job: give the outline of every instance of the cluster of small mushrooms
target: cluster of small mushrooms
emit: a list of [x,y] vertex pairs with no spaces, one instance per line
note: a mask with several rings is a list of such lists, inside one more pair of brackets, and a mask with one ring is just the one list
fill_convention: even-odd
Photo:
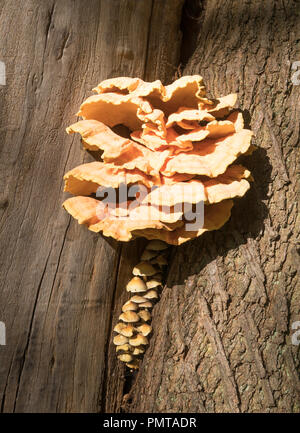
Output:
[[[179,245],[202,234],[206,231],[219,229],[230,217],[234,197],[242,197],[250,187],[251,173],[235,160],[241,155],[251,154],[255,147],[251,143],[252,131],[245,129],[242,113],[234,108],[238,95],[232,94],[214,99],[208,99],[202,77],[198,75],[182,77],[165,87],[160,81],[145,82],[138,78],[120,77],[102,81],[94,90],[96,94],[87,98],[81,106],[78,114],[83,119],[67,128],[67,133],[80,133],[84,148],[92,152],[102,152],[97,161],[78,166],[65,174],[65,190],[74,195],[63,203],[64,208],[81,224],[86,225],[89,230],[123,241],[128,241],[137,237],[144,237],[150,240],[158,240],[174,245]],[[136,354],[141,351],[150,327],[141,316],[148,317],[149,312],[140,305],[153,302],[149,297],[155,294],[147,291],[139,302],[140,295],[134,295],[135,299],[124,305],[120,323],[115,329],[118,335],[115,339],[119,351],[121,346],[137,344]],[[204,224],[191,230],[185,210],[185,204],[194,207],[199,203],[204,203]],[[127,287],[137,288],[136,281],[143,287],[147,276],[137,274]],[[124,185],[137,188],[134,196],[122,193]],[[119,354],[120,359],[131,364],[132,352]],[[146,323],[126,321],[122,319],[138,317]],[[104,200],[103,190],[114,194],[107,194],[114,199]],[[148,256],[152,249],[146,249]]]
[[148,243],[141,257],[141,262],[136,265],[132,271],[133,277],[128,283],[126,287],[127,291],[132,294],[131,298],[122,306],[122,313],[119,317],[119,321],[114,328],[116,335],[113,341],[116,346],[116,350],[119,360],[125,362],[128,367],[132,369],[138,368],[140,359],[145,351],[145,347],[149,343],[148,338],[152,331],[152,327],[149,323],[151,320],[151,310],[158,299],[163,282],[163,268],[168,264],[167,257],[168,244],[159,240],[153,240]]

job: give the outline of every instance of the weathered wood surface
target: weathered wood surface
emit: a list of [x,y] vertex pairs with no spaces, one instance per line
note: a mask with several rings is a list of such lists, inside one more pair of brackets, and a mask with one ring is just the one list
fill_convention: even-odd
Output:
[[[296,156],[299,137],[299,88],[291,83],[291,63],[300,60],[297,1],[245,1],[206,1],[187,0],[182,14],[183,0],[130,0],[50,1],[26,0],[19,9],[13,0],[0,0],[0,58],[7,66],[7,85],[0,88],[1,192],[1,242],[0,320],[6,323],[7,346],[0,346],[0,390],[1,408],[3,412],[148,411],[182,412],[187,411],[299,411],[299,347],[290,344],[291,324],[300,319],[299,291],[296,284]],[[81,149],[78,137],[67,137],[63,129],[72,121],[79,105],[97,82],[108,77],[126,75],[170,82],[180,62],[186,63],[183,74],[202,73],[211,94],[217,96],[237,90],[241,107],[249,112],[260,150],[245,162],[253,172],[256,181],[250,193],[236,205],[231,221],[221,230],[173,250],[168,282],[160,302],[154,309],[154,333],[140,372],[132,377],[124,376],[124,367],[117,362],[111,340],[111,330],[126,296],[124,285],[143,245],[143,241],[121,246],[89,232],[68,217],[60,206],[64,198],[62,176],[65,171],[83,162],[91,161],[92,157]],[[179,30],[182,17],[183,41]]]
[[[14,0],[0,0],[0,60],[6,63],[7,85],[0,88],[1,192],[1,256],[0,320],[6,324],[7,346],[0,346],[0,399],[2,412],[44,411],[49,412],[101,411],[103,404],[103,392],[106,381],[107,343],[110,333],[113,303],[119,306],[119,292],[115,293],[117,275],[123,272],[119,260],[121,247],[115,242],[109,242],[77,225],[61,207],[64,198],[62,177],[67,170],[81,163],[92,160],[91,156],[82,150],[78,137],[68,137],[63,129],[76,120],[74,115],[83,99],[91,94],[91,88],[103,79],[115,76],[150,76],[152,71],[162,71],[164,78],[173,71],[172,63],[177,62],[180,41],[178,30],[180,20],[182,1],[91,0],[87,1],[25,0],[20,8]],[[137,249],[134,243],[124,247],[123,258],[129,257],[130,265],[135,264]],[[172,50],[165,49],[172,42]]]

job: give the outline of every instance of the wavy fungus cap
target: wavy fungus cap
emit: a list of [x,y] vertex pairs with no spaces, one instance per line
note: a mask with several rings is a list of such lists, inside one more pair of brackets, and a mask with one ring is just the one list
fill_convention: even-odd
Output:
[[[242,197],[250,187],[251,174],[244,166],[234,163],[241,154],[251,154],[254,148],[251,144],[252,131],[244,128],[243,115],[233,108],[237,98],[236,93],[215,99],[208,99],[201,75],[184,76],[166,87],[158,80],[148,83],[138,78],[122,77],[105,80],[93,89],[97,94],[86,99],[77,114],[83,118],[66,129],[68,134],[80,133],[84,147],[91,151],[101,151],[101,160],[81,165],[65,173],[65,190],[75,196],[66,200],[62,206],[80,223],[92,230],[125,242],[141,235],[149,239],[159,239],[171,244],[177,245],[201,235],[205,231],[219,229],[230,217],[234,197]],[[204,218],[201,225],[194,229],[189,228],[186,207],[190,211],[199,203],[204,203]],[[106,201],[104,191],[113,199]],[[124,186],[128,193],[124,197]],[[122,132],[118,127],[123,124]]]

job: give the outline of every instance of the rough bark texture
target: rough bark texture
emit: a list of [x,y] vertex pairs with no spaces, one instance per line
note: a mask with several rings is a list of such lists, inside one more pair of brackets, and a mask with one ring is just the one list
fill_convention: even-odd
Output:
[[[298,259],[296,244],[298,228],[296,222],[298,212],[296,192],[296,173],[299,138],[299,88],[291,83],[291,64],[300,58],[299,42],[299,1],[212,1],[204,2],[204,11],[199,7],[198,37],[195,41],[189,31],[187,45],[192,55],[183,71],[184,74],[201,73],[212,95],[218,96],[238,91],[240,106],[245,112],[256,135],[255,141],[260,149],[244,162],[253,172],[255,183],[250,193],[236,204],[230,222],[220,231],[210,233],[174,251],[167,284],[162,299],[155,309],[154,334],[142,368],[130,393],[127,411],[200,412],[281,412],[300,411],[299,348],[291,343],[292,323],[300,319],[300,292],[296,274]],[[196,11],[195,2],[186,2],[190,12]]]
[[[299,137],[299,86],[293,86],[291,64],[300,59],[298,21],[299,2],[291,0],[186,1],[183,9],[183,0],[74,0],[26,0],[19,9],[13,0],[0,0],[0,60],[6,63],[7,85],[0,88],[1,192],[0,208],[1,242],[0,320],[6,324],[7,346],[0,346],[0,391],[1,411],[8,412],[144,411],[185,412],[264,411],[283,412],[300,410],[299,347],[291,344],[291,323],[300,320],[300,294],[296,283],[297,247],[296,157]],[[111,339],[111,328],[127,296],[124,286],[143,246],[143,241],[120,245],[89,232],[72,220],[60,207],[64,198],[62,177],[65,171],[83,162],[92,161],[92,156],[82,150],[78,137],[67,137],[63,129],[75,120],[74,113],[95,84],[105,78],[126,75],[153,80],[159,78],[166,84],[172,80],[180,63],[183,74],[202,73],[212,96],[238,91],[240,104],[256,135],[255,140],[260,149],[244,162],[253,172],[255,183],[245,198],[237,202],[230,222],[221,230],[173,250],[168,282],[160,302],[154,309],[154,334],[139,373],[129,377],[116,359]]]

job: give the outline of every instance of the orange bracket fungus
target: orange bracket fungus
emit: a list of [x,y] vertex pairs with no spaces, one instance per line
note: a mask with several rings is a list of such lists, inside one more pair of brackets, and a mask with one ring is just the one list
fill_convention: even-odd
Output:
[[252,131],[245,129],[242,114],[233,108],[238,95],[232,94],[215,99],[208,98],[202,77],[198,75],[185,76],[165,87],[159,80],[149,83],[137,78],[122,77],[105,80],[92,90],[97,93],[83,101],[78,114],[83,119],[66,128],[69,134],[80,133],[84,148],[93,151],[101,151],[101,160],[81,165],[65,173],[65,191],[74,195],[63,203],[64,208],[81,224],[86,225],[89,230],[123,241],[129,241],[137,237],[144,237],[150,240],[126,287],[133,296],[124,304],[119,320],[114,329],[116,333],[114,340],[118,358],[131,368],[137,368],[151,332],[151,309],[158,298],[163,284],[163,272],[167,263],[168,244],[179,245],[208,231],[221,228],[230,217],[234,198],[243,196],[250,187],[251,175],[247,169],[234,161],[242,154],[250,154],[255,148],[251,143]]

